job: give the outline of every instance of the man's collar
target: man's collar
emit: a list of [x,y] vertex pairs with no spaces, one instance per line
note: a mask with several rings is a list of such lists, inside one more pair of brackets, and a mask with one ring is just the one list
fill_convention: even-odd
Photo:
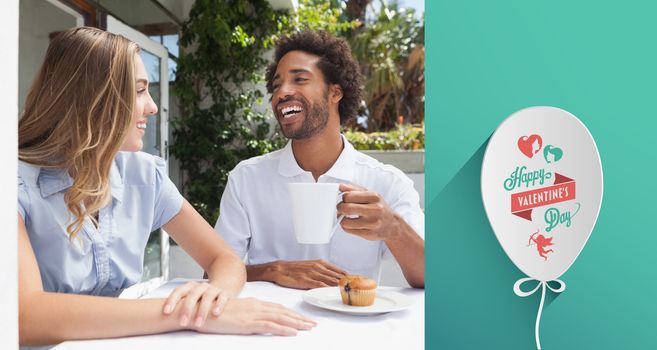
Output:
[[341,135],[343,142],[344,147],[339,157],[333,165],[324,175],[331,177],[335,179],[341,180],[352,183],[355,169],[355,157],[357,152],[354,148],[348,141],[344,135]]
[[[352,182],[355,165],[355,153],[356,151],[343,135],[341,135],[344,147],[339,157],[333,165],[323,176],[328,176],[340,180]],[[290,140],[283,149],[280,159],[278,169],[279,174],[286,177],[291,177],[299,175],[306,172],[298,164],[294,156],[292,148],[292,141]]]
[[[45,198],[68,189],[73,185],[73,179],[68,173],[68,172],[62,169],[41,168],[37,180],[39,187],[41,196]],[[123,180],[119,172],[116,162],[112,162],[109,179],[112,197],[121,202],[123,198]]]
[[299,175],[305,172],[297,163],[293,153],[292,146],[292,140],[289,140],[285,147],[283,148],[279,163],[278,170],[279,174],[286,177],[291,177]]

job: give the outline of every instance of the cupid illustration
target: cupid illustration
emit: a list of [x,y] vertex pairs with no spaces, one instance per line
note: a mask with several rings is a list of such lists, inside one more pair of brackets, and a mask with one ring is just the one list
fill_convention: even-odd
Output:
[[536,244],[537,248],[538,254],[542,257],[547,261],[547,254],[554,252],[553,249],[544,249],[555,244],[552,241],[553,237],[548,238],[539,233],[539,231],[537,231],[531,235],[528,242],[527,246],[531,246],[532,244]]

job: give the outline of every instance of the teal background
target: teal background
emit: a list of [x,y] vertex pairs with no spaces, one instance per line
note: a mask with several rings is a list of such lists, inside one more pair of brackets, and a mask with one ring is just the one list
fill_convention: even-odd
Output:
[[560,296],[549,296],[541,322],[541,341],[544,349],[657,349],[657,228],[657,176],[656,135],[657,131],[657,1],[626,1],[622,2],[517,0],[513,1],[426,1],[426,118],[427,146],[426,159],[427,280],[426,349],[535,349],[534,325],[541,293],[522,299],[512,292],[513,282],[524,276],[505,255],[487,221],[480,196],[480,171],[487,140],[502,121],[513,112],[528,106],[549,105],[566,109],[582,120],[596,140],[602,161],[604,178],[604,197],[597,224],[586,246],[573,266],[562,277],[568,288]]

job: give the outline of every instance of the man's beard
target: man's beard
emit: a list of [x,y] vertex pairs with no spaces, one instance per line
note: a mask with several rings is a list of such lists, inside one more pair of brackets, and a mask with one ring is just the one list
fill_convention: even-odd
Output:
[[308,108],[309,102],[304,98],[295,99],[303,104],[305,113],[305,117],[300,127],[295,130],[287,131],[281,124],[281,129],[285,137],[289,139],[306,139],[316,135],[325,128],[328,122],[329,113],[328,112],[328,92],[326,92],[321,100],[317,103],[313,103],[310,108]]

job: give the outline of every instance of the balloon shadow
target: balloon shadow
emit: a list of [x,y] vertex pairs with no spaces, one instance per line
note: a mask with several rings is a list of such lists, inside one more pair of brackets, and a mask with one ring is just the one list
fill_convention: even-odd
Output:
[[[504,325],[515,328],[519,335],[513,342],[519,344],[533,343],[534,337],[534,324],[541,296],[540,289],[530,297],[522,298],[515,295],[512,287],[517,280],[525,276],[508,257],[500,245],[490,225],[483,204],[481,193],[481,168],[489,136],[434,199],[427,206],[427,239],[430,249],[426,258],[427,276],[440,276],[440,278],[427,278],[427,289],[432,297],[427,300],[427,310],[440,315],[449,315],[451,322],[478,329],[483,339],[496,337],[495,332]],[[427,329],[438,329],[442,326],[451,329],[452,325],[443,324],[439,318],[434,319],[430,317],[427,321]],[[427,333],[428,337],[438,336],[458,342],[451,334],[438,332],[434,335]],[[547,290],[544,308],[555,300],[556,295]],[[498,315],[507,315],[502,320]]]

